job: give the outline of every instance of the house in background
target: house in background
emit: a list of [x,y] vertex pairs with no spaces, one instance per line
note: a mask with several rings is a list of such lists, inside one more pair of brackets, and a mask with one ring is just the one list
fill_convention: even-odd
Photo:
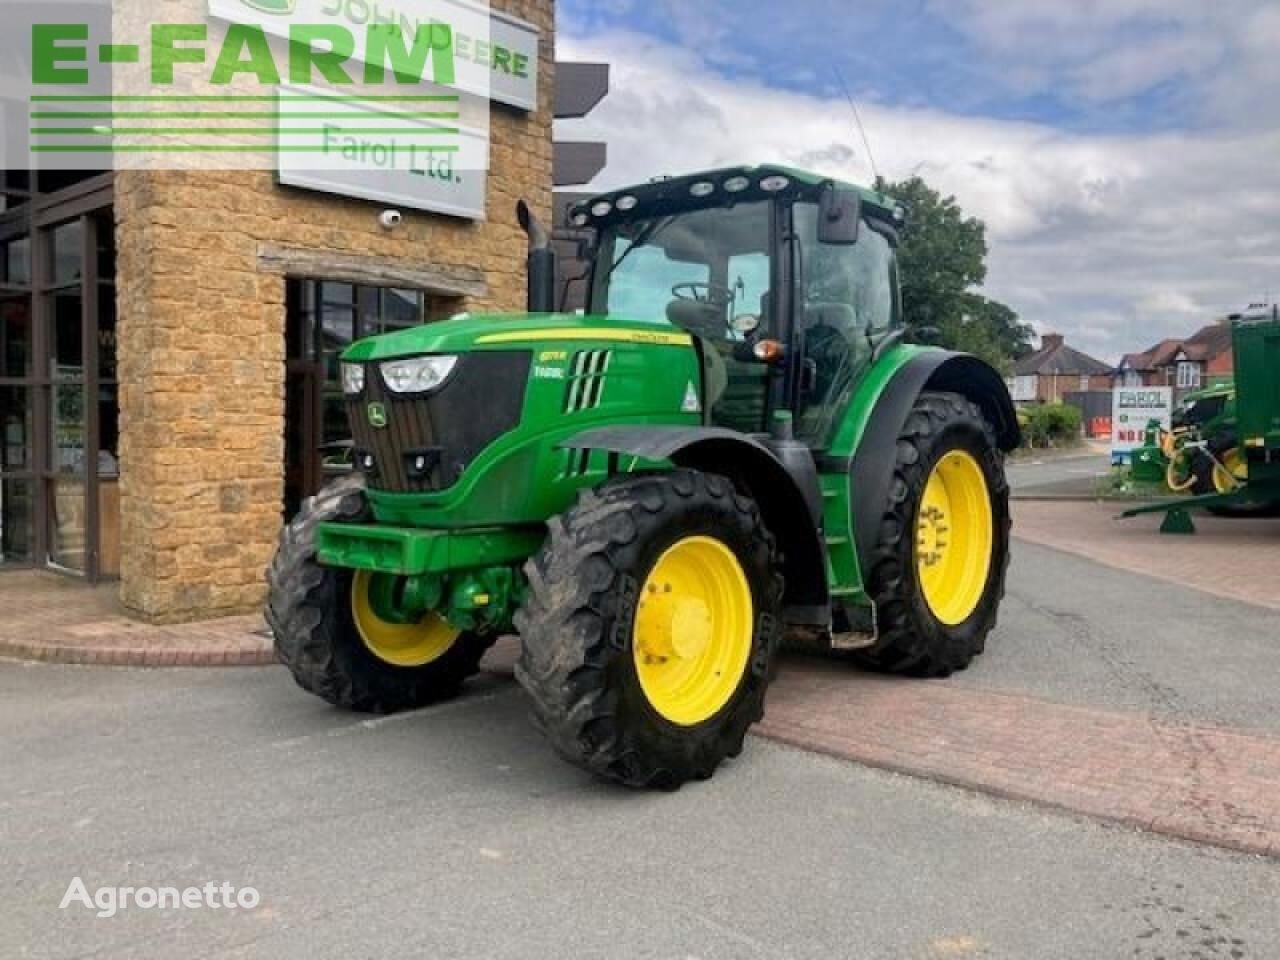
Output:
[[1039,349],[1015,361],[1015,375],[1012,382],[1012,395],[1016,403],[1064,403],[1068,394],[1111,391],[1113,370],[1111,366],[1065,344],[1063,336],[1058,334],[1044,334]]
[[1204,327],[1187,339],[1164,339],[1144,352],[1125,354],[1114,374],[1116,386],[1168,386],[1174,388],[1176,397],[1207,385],[1214,379],[1232,376],[1233,368],[1231,317],[1225,317]]

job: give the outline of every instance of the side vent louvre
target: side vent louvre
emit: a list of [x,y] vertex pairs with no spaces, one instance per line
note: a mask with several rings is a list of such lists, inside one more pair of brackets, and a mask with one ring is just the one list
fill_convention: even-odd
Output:
[[572,363],[564,412],[570,414],[585,410],[597,408],[600,404],[611,359],[611,351],[607,350],[579,351],[575,354]]
[[563,453],[563,463],[560,478],[565,479],[585,476],[589,472],[591,465],[591,451],[586,449],[565,449]]

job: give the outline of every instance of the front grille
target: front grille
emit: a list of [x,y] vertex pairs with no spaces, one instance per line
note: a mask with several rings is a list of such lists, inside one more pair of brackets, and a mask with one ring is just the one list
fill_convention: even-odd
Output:
[[347,407],[355,448],[356,462],[373,489],[405,493],[440,492],[453,486],[476,456],[500,436],[519,426],[532,357],[528,351],[465,353],[442,388],[423,396],[401,396],[386,389],[376,363],[367,365],[365,390],[360,396],[348,398]]

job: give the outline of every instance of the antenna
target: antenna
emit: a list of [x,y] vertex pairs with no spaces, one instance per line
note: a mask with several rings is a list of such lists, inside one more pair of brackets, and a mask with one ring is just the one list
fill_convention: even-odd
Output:
[[865,148],[867,156],[873,175],[877,181],[880,179],[870,144],[855,101],[851,94],[839,66],[833,65],[833,70],[840,84],[841,88],[854,116],[856,124]]

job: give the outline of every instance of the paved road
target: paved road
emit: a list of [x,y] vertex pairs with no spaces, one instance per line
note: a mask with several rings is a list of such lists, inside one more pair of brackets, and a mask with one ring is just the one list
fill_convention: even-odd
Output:
[[[296,690],[282,669],[143,672],[0,663],[0,891],[0,955],[39,958],[213,957],[334,958],[401,956],[488,958],[651,957],[675,960],[754,957],[1248,958],[1273,956],[1280,934],[1280,864],[1146,836],[880,773],[756,740],[712,781],[671,795],[633,794],[595,783],[552,757],[526,723],[521,698],[507,681],[487,679],[463,701],[403,717],[368,722],[333,711]],[[1275,617],[1100,568],[1051,550],[1019,544],[1006,614],[989,656],[955,683],[1093,704],[1134,707],[1276,728],[1265,693],[1276,673]],[[211,881],[255,886],[263,901],[254,912],[127,912],[109,920],[57,906],[75,875],[88,885],[195,886]],[[1216,655],[1203,653],[1209,636],[1219,638]]]
[[1080,557],[1015,539],[1007,596],[987,653],[951,682],[957,685],[1037,696],[1055,702],[1150,713],[1163,718],[1196,721],[1280,733],[1280,613],[1191,590],[1159,580],[1094,564]]
[[[875,772],[758,741],[713,781],[669,795],[631,793],[595,783],[552,758],[526,724],[521,699],[507,684],[492,684],[460,702],[394,720],[367,723],[333,712],[293,690],[282,670],[145,673],[6,664],[0,667],[0,765],[5,777],[0,802],[1,940],[6,957],[269,957],[273,960],[400,956],[442,958],[894,958],[1267,957],[1280,937],[1280,870],[1275,863],[1163,841]],[[109,920],[57,905],[74,876],[98,885],[253,885],[263,899],[253,912],[127,912]]]
[[1109,454],[1088,452],[1075,455],[1020,458],[1009,462],[1006,468],[1013,496],[1040,495],[1070,495],[1089,496],[1095,494],[1099,479],[1108,475],[1111,469]]

